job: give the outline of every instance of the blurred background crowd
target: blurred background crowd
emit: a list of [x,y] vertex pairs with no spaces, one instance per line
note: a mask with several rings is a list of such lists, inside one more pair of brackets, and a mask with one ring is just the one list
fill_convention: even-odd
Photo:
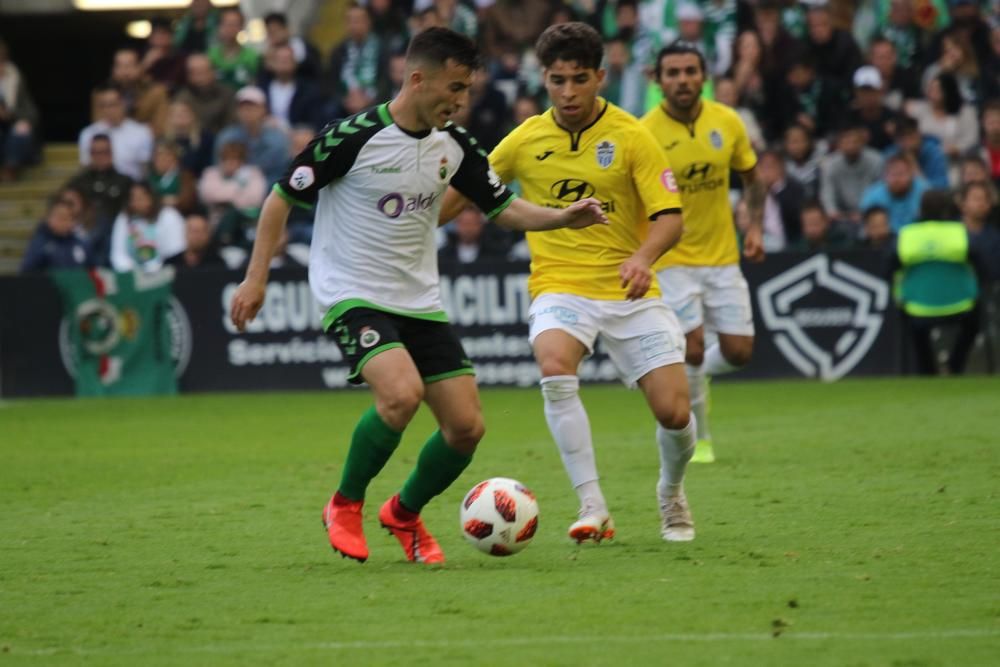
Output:
[[[759,170],[769,192],[765,209],[765,244],[768,251],[889,247],[900,228],[917,220],[921,195],[930,188],[952,193],[952,220],[961,220],[980,247],[991,277],[1000,277],[1000,225],[997,190],[1000,180],[1000,10],[995,0],[433,0],[372,0],[339,4],[344,37],[339,43],[310,43],[306,15],[295,25],[288,15],[253,2],[216,8],[209,0],[195,0],[173,16],[156,15],[143,39],[122,39],[101,79],[91,81],[90,123],[78,129],[79,169],[53,196],[21,260],[22,271],[98,265],[118,270],[242,266],[252,242],[256,215],[272,183],[324,124],[394,96],[402,82],[405,46],[412,35],[431,26],[447,26],[473,37],[481,47],[485,66],[475,74],[470,103],[459,122],[490,149],[513,127],[548,108],[533,42],[548,25],[571,20],[587,21],[605,37],[606,99],[639,116],[662,101],[650,75],[658,48],[680,38],[703,51],[710,71],[704,94],[739,110],[759,155]],[[5,182],[26,178],[24,168],[41,160],[46,111],[32,101],[33,82],[17,66],[18,54],[0,42],[0,176]],[[458,262],[526,257],[522,239],[486,224],[479,211],[467,210],[440,232],[441,256]],[[276,266],[305,263],[313,226],[311,212],[295,209]],[[732,198],[737,226],[744,229],[748,219],[735,190]]]

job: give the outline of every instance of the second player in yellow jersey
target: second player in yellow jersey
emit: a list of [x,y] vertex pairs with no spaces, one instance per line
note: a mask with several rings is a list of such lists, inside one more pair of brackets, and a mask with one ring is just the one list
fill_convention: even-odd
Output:
[[680,265],[699,266],[717,266],[738,263],[739,253],[729,199],[730,171],[747,172],[754,168],[757,158],[751,146],[743,122],[732,109],[714,101],[702,100],[700,113],[690,122],[674,117],[663,103],[642,116],[641,123],[651,131],[669,158],[682,197],[685,220],[685,232],[680,242],[658,262],[657,268]]
[[[714,460],[707,420],[707,388],[705,376],[729,372],[747,364],[752,353],[754,330],[750,292],[739,266],[740,257],[729,198],[730,169],[740,173],[751,224],[743,240],[743,254],[751,261],[763,260],[762,229],[764,187],[756,175],[756,158],[743,123],[734,111],[721,104],[701,98],[705,74],[704,58],[694,47],[679,41],[662,49],[656,63],[657,76],[665,101],[643,117],[642,123],[652,131],[671,162],[680,189],[686,230],[679,244],[656,265],[664,301],[676,312],[686,337],[688,373],[692,410],[698,425],[698,448],[693,460],[707,462]],[[719,339],[706,347],[705,328]]]

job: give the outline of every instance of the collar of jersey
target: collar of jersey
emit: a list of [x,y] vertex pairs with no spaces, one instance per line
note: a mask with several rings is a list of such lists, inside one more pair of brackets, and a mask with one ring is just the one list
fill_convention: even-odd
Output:
[[604,98],[598,97],[597,102],[603,102],[603,107],[596,117],[587,125],[576,132],[571,131],[560,124],[557,120],[554,111],[554,107],[550,107],[549,112],[552,122],[558,127],[570,135],[571,143],[571,150],[578,150],[578,146],[583,133],[597,124],[605,114],[610,104]]
[[389,102],[386,102],[379,106],[379,113],[386,122],[385,125],[394,125],[403,133],[415,139],[423,139],[430,135],[432,130],[430,129],[418,132],[409,130],[396,123],[389,110]]
[[659,104],[659,107],[666,117],[675,122],[689,128],[693,128],[705,111],[707,104],[706,100],[701,100],[701,105],[697,116],[689,122],[679,119],[671,114],[668,109],[666,99]]

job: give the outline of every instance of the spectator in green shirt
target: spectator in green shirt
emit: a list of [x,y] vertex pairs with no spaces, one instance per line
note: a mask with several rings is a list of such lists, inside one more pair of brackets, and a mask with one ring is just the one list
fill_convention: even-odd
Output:
[[238,8],[228,8],[221,13],[217,35],[217,41],[207,50],[206,54],[216,70],[219,81],[225,83],[235,90],[254,83],[256,79],[260,57],[258,52],[241,44],[237,38],[244,27],[244,16]]

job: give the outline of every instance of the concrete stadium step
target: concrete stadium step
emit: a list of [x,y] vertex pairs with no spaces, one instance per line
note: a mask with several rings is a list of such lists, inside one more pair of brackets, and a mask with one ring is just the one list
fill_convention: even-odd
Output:
[[40,199],[36,197],[25,199],[5,199],[0,195],[0,227],[4,222],[26,218],[35,220],[39,219],[44,215],[47,204],[47,199]]
[[68,180],[79,171],[80,167],[75,161],[72,163],[47,163],[26,169],[19,178],[19,182],[29,181],[33,182],[38,181],[55,181],[61,184]]
[[0,256],[0,275],[6,275],[15,274],[18,272],[21,262],[21,258],[13,258]]
[[53,194],[62,184],[62,180],[51,180],[48,179],[40,181],[29,181],[21,180],[0,186],[0,201],[8,201],[37,199],[44,200]]
[[28,244],[28,238],[21,239],[17,238],[6,238],[0,237],[0,257],[4,258],[13,259],[19,262],[23,256]]
[[41,218],[35,219],[25,218],[23,219],[0,221],[0,239],[10,239],[21,240],[30,238],[39,222]]
[[77,144],[73,143],[46,143],[43,148],[43,162],[47,164],[58,164],[62,165],[69,164],[77,165],[79,162],[79,153]]

